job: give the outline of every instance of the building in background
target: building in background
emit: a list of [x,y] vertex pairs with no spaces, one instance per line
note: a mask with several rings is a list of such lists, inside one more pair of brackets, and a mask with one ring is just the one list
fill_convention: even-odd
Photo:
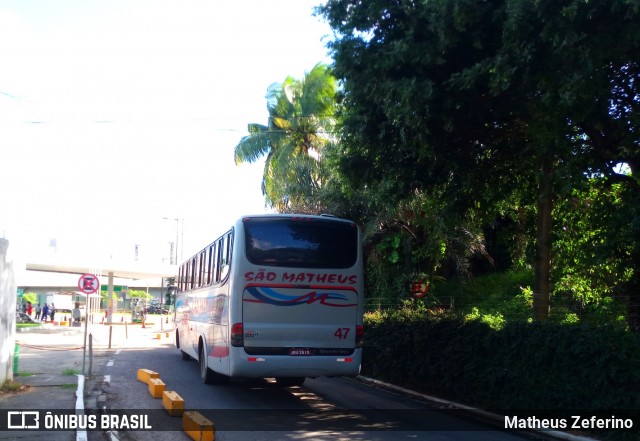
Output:
[[[83,307],[86,303],[87,295],[80,291],[78,285],[80,274],[76,274],[27,270],[16,273],[17,297],[18,306],[22,304],[23,296],[33,292],[36,296],[36,303],[41,305],[55,303],[57,311],[69,310],[73,309],[73,305],[77,300]],[[117,310],[128,310],[131,306],[132,291],[143,291],[151,295],[154,302],[164,302],[166,291],[166,281],[159,277],[144,279],[137,279],[114,278],[113,282],[114,288],[114,294],[118,297]],[[99,293],[103,300],[100,305],[102,309],[106,308],[107,284],[107,276],[99,277],[101,284]]]

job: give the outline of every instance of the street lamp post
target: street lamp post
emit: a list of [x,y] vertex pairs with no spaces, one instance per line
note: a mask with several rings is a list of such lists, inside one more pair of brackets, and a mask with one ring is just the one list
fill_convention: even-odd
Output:
[[[180,219],[179,218],[175,218],[171,219],[167,217],[163,217],[164,220],[175,220],[176,222],[176,238],[175,245],[171,254],[170,258],[170,262],[177,265],[179,264],[178,257],[179,234],[179,223]],[[184,224],[184,220],[182,220],[183,222],[183,226]]]

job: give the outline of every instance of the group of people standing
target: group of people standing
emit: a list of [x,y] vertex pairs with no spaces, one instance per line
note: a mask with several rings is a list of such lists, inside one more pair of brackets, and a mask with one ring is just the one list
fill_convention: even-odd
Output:
[[22,312],[30,316],[35,312],[34,319],[43,321],[47,321],[49,319],[52,321],[54,321],[56,310],[55,306],[53,303],[49,306],[46,302],[42,308],[39,302],[34,309],[31,302],[23,302],[22,307]]

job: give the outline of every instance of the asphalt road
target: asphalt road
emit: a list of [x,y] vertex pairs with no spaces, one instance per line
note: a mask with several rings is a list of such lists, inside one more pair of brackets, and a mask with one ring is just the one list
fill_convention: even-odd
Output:
[[[111,351],[105,360],[97,366],[93,378],[88,384],[87,393],[95,398],[94,406],[105,407],[107,413],[122,410],[133,413],[149,414],[153,430],[139,431],[119,431],[116,436],[121,440],[190,440],[183,432],[180,418],[167,416],[160,399],[151,398],[147,385],[137,380],[138,369],[145,368],[158,372],[167,389],[175,391],[184,399],[186,410],[197,410],[215,423],[217,441],[243,440],[303,440],[307,441],[340,440],[359,441],[423,440],[454,441],[513,441],[526,439],[513,432],[506,432],[463,417],[449,410],[438,410],[425,403],[350,379],[340,378],[308,379],[302,387],[282,388],[267,380],[235,381],[220,385],[205,385],[200,382],[198,362],[182,360],[170,337],[142,331],[135,343],[131,342]],[[100,432],[89,432],[89,441],[97,440]]]

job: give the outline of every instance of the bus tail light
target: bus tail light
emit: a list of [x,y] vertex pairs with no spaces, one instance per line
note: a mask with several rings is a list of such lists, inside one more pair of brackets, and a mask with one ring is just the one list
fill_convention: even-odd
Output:
[[243,323],[236,323],[232,325],[231,329],[230,342],[233,347],[241,347],[244,345],[243,336]]
[[358,325],[356,326],[356,330],[355,343],[357,348],[361,348],[363,347],[364,339],[364,329],[363,325]]

